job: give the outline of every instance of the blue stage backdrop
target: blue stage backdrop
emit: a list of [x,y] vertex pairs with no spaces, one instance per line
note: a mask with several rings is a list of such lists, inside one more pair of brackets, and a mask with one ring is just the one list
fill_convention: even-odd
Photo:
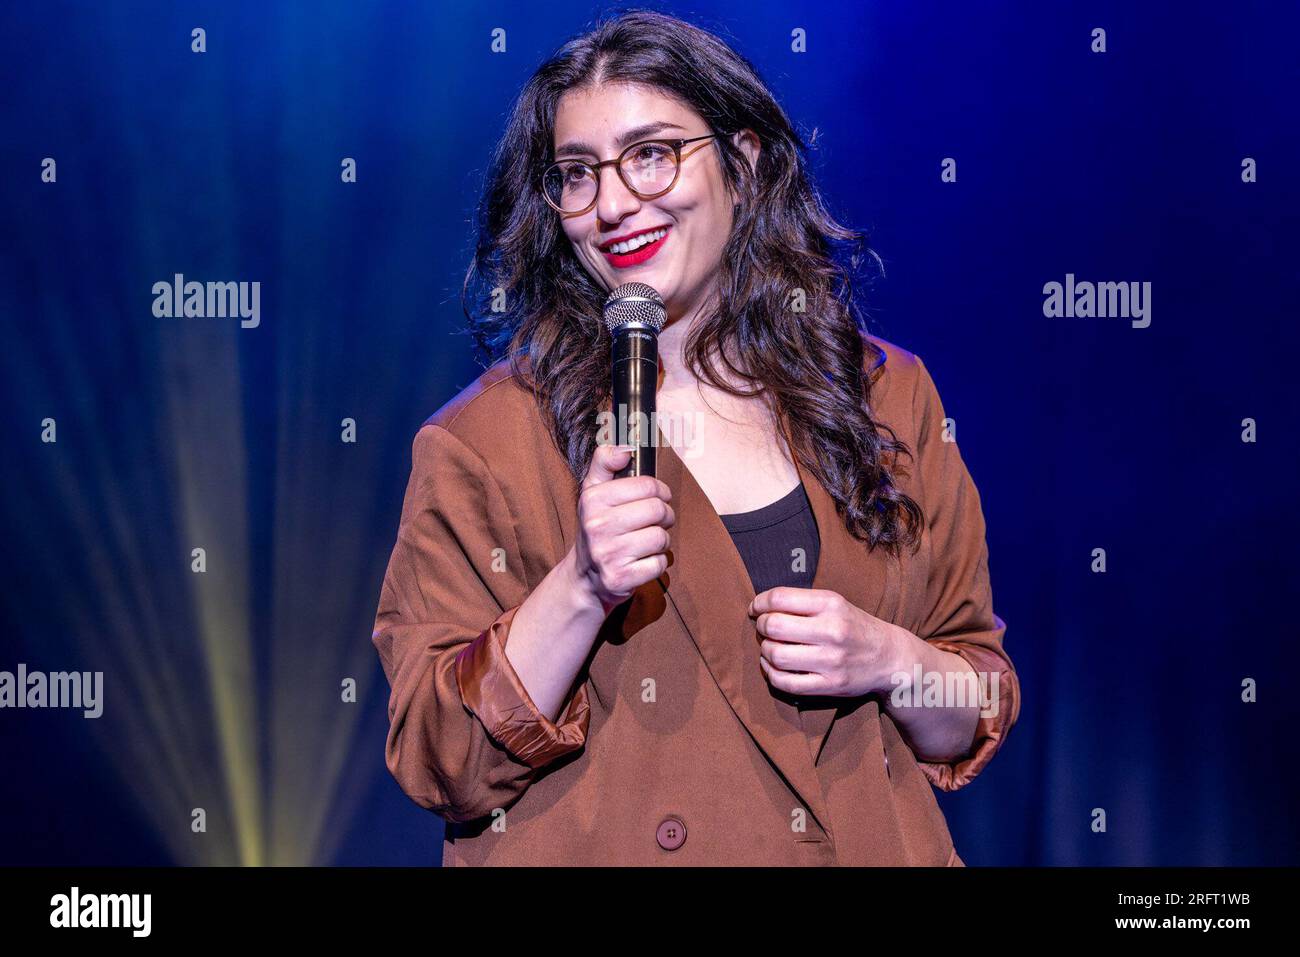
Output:
[[[542,58],[609,8],[583,4],[41,2],[0,8],[4,226],[0,406],[3,416],[3,670],[103,672],[100,716],[66,709],[0,709],[0,861],[7,863],[427,864],[440,859],[442,823],[402,795],[383,763],[388,688],[369,636],[420,423],[478,374],[458,300],[481,178],[513,97]],[[757,65],[812,146],[816,176],[835,214],[869,233],[885,267],[863,290],[872,331],[923,357],[953,418],[987,518],[994,603],[1023,687],[1023,713],[999,755],[971,786],[939,799],[969,864],[1297,864],[1295,663],[1297,410],[1294,382],[1298,285],[1296,6],[1283,3],[700,2],[650,4],[720,32]],[[190,320],[155,315],[155,284],[176,278],[246,283],[248,316]],[[1130,317],[1052,316],[1050,284],[1135,283]]]

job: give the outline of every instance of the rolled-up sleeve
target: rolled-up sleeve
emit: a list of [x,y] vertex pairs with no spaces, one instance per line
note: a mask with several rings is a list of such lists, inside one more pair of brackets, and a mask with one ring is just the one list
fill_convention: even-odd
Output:
[[504,652],[511,623],[527,593],[514,518],[500,487],[481,458],[444,427],[427,423],[414,438],[412,467],[396,541],[382,586],[372,639],[390,685],[386,764],[403,791],[416,803],[452,821],[470,821],[510,806],[548,763],[584,747],[590,714],[587,688],[580,680],[555,724],[536,708]]
[[1019,715],[1020,693],[1015,666],[1002,646],[1007,624],[993,612],[985,525],[979,493],[954,441],[944,440],[944,409],[936,387],[923,362],[917,357],[917,379],[913,402],[918,467],[920,471],[931,552],[931,567],[927,585],[927,617],[917,635],[935,646],[964,658],[976,672],[982,689],[981,712],[971,748],[964,757],[946,763],[917,761],[930,784],[944,791],[954,791],[968,784],[985,768],[1002,745]]
[[465,707],[478,717],[488,734],[502,745],[519,760],[537,769],[558,757],[582,747],[589,721],[589,703],[585,684],[572,696],[561,724],[555,725],[536,707],[505,654],[505,638],[518,605],[509,610],[456,656],[457,686]]

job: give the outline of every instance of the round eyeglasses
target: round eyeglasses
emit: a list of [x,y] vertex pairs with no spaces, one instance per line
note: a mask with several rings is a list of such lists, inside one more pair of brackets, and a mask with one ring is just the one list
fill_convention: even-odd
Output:
[[541,192],[548,204],[559,212],[566,215],[586,213],[595,206],[600,186],[600,169],[613,164],[627,189],[642,200],[653,199],[673,189],[680,172],[683,146],[696,141],[711,139],[722,134],[708,134],[691,138],[642,141],[628,146],[617,159],[590,164],[579,160],[566,159],[555,162],[546,167],[541,176]]

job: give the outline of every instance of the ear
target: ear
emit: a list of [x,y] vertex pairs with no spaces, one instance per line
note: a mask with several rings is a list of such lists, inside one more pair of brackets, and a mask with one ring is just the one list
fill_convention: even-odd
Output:
[[733,144],[745,155],[749,162],[752,170],[756,170],[756,166],[761,147],[760,141],[756,133],[749,129],[745,128],[733,134],[731,139]]

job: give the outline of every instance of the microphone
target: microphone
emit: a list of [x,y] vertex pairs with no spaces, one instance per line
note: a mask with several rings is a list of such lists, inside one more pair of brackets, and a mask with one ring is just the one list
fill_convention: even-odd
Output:
[[612,399],[619,444],[636,445],[627,464],[614,477],[655,475],[655,443],[654,426],[658,368],[657,336],[666,322],[666,310],[662,299],[654,288],[642,282],[629,282],[614,288],[603,306],[603,320],[612,337]]

